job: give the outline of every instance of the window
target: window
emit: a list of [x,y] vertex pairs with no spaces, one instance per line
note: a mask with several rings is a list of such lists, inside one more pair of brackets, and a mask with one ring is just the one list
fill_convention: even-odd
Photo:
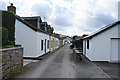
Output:
[[87,49],[89,49],[89,40],[87,40]]
[[43,49],[43,40],[41,40],[41,52]]
[[47,48],[49,48],[49,39],[47,42]]

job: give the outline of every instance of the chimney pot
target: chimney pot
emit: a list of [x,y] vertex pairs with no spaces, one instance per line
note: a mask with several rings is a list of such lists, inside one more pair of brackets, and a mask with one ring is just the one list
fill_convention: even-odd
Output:
[[11,3],[11,6],[13,6],[13,3]]
[[16,7],[13,6],[13,3],[11,3],[10,6],[7,6],[7,11],[12,12],[15,14],[16,14]]

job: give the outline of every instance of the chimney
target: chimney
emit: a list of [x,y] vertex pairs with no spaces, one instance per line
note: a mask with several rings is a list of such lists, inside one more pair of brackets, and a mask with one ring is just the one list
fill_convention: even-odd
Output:
[[15,14],[16,14],[16,7],[13,6],[13,3],[11,3],[10,6],[7,6],[7,11],[12,12]]

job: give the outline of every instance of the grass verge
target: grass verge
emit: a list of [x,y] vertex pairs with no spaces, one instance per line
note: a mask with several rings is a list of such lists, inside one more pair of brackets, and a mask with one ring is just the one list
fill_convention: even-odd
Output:
[[20,74],[29,70],[30,68],[23,66],[25,67],[23,67],[19,70],[14,73],[14,74],[10,76],[5,80],[11,80],[17,78]]

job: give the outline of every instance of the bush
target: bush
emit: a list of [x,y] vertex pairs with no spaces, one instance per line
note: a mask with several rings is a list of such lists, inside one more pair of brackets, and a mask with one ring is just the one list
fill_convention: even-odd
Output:
[[7,45],[8,43],[8,32],[7,28],[1,27],[0,28],[0,33],[3,33],[1,34],[2,36],[2,42],[1,40],[2,44],[3,47]]
[[8,44],[6,45],[14,45],[15,44],[14,40],[15,42],[15,15],[13,13],[5,11],[2,11],[2,27],[9,29],[8,30]]
[[83,40],[81,39],[77,40],[73,40],[72,42],[74,46],[75,44],[77,48],[83,48]]
[[2,47],[2,27],[0,27],[0,50]]

